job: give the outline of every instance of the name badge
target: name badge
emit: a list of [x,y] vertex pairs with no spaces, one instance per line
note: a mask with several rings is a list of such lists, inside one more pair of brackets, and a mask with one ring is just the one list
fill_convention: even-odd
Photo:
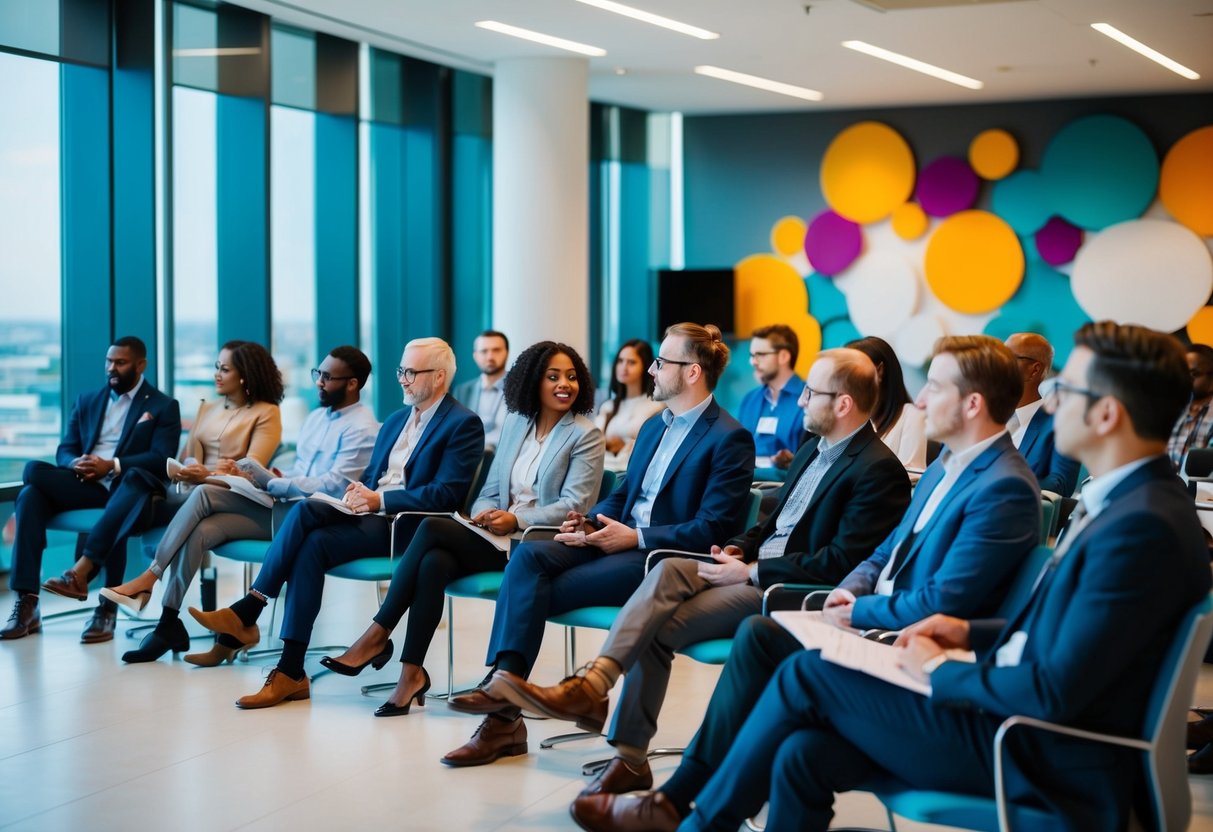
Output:
[[774,435],[777,431],[778,425],[778,421],[777,417],[771,416],[766,417],[761,417],[758,422],[756,433],[760,435]]
[[772,467],[772,461],[770,456],[756,456],[754,464],[755,468],[768,468]]

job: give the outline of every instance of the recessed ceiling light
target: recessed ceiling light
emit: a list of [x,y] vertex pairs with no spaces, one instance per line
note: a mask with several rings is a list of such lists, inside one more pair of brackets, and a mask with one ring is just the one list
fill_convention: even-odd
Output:
[[718,39],[720,35],[714,32],[645,11],[610,0],[576,0],[578,2],[654,25],[669,29],[690,36],[706,40]]
[[549,35],[491,20],[483,20],[473,24],[477,27],[526,40],[593,57],[601,57],[607,54],[606,50],[593,46]]
[[694,71],[698,74],[789,96],[810,101],[820,101],[824,97],[821,92],[811,89],[717,67],[708,65],[695,66]]
[[1094,23],[1090,26],[1097,31],[1131,49],[1171,71],[1189,80],[1199,80],[1201,76],[1194,71],[1155,50],[1106,23]]
[[842,46],[957,85],[979,91],[984,86],[983,82],[889,50],[874,46],[862,41],[849,40],[842,42]]

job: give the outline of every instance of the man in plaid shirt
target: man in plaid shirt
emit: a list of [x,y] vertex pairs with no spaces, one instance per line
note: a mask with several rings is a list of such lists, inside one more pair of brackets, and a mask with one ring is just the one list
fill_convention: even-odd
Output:
[[1189,449],[1208,447],[1213,436],[1213,409],[1209,406],[1213,398],[1213,347],[1202,344],[1192,344],[1186,354],[1192,381],[1192,397],[1187,408],[1176,422],[1167,447],[1168,454],[1176,470],[1182,470]]

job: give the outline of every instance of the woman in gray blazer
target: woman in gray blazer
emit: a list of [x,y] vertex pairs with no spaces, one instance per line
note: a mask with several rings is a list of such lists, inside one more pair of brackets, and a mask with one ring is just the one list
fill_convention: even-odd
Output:
[[560,525],[569,511],[584,512],[595,502],[603,471],[604,445],[602,434],[586,416],[593,408],[593,381],[581,357],[568,345],[544,340],[521,352],[505,379],[504,394],[507,411],[499,444],[484,486],[471,510],[470,525],[450,517],[428,517],[423,521],[397,564],[387,595],[372,624],[342,656],[322,658],[322,665],[342,675],[355,676],[369,664],[378,669],[389,660],[394,649],[389,636],[406,611],[411,610],[401,657],[403,668],[396,688],[375,716],[407,715],[412,702],[422,705],[431,681],[422,663],[442,615],[445,587],[458,578],[479,572],[504,570],[510,541],[531,525]]

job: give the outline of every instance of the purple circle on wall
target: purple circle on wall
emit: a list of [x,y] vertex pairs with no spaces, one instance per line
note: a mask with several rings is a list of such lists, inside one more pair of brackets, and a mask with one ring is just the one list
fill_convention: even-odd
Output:
[[1035,246],[1042,259],[1050,265],[1056,266],[1071,262],[1082,242],[1083,236],[1082,230],[1058,216],[1054,216],[1035,234]]
[[863,247],[862,231],[859,225],[831,211],[825,211],[811,221],[806,234],[804,248],[810,263],[817,272],[832,277],[844,270],[859,256]]
[[979,178],[964,158],[947,156],[932,161],[919,174],[916,192],[917,200],[927,215],[938,217],[946,217],[958,212],[972,208],[976,201],[980,184]]

